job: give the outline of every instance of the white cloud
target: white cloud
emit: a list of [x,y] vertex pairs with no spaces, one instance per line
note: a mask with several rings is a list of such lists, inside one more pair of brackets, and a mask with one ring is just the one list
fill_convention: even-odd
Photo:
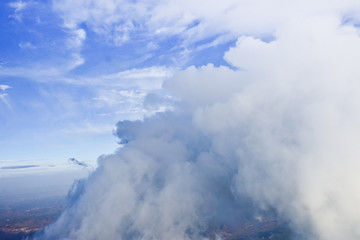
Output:
[[25,77],[34,81],[49,83],[51,81],[55,83],[59,82],[80,87],[91,90],[92,94],[88,99],[91,103],[86,108],[91,106],[96,111],[100,111],[99,115],[105,115],[112,116],[106,121],[112,123],[122,119],[141,119],[146,115],[151,115],[150,112],[154,113],[166,109],[158,105],[156,109],[144,109],[143,104],[143,100],[147,93],[156,92],[160,95],[165,94],[158,91],[162,91],[162,84],[165,79],[171,77],[173,70],[169,68],[156,66],[152,67],[136,69],[131,69],[111,74],[86,77],[82,76],[64,77],[63,72],[81,64],[83,60],[80,56],[73,56],[75,62],[68,62],[69,66],[59,66],[59,68],[42,67],[24,68],[0,68],[0,75],[5,76],[16,76]]
[[68,129],[64,129],[63,132],[64,133],[71,136],[78,135],[97,134],[110,134],[114,131],[115,127],[114,125],[102,125],[90,123],[86,123],[82,126],[78,126],[73,128]]
[[144,110],[142,107],[142,103],[146,93],[142,91],[138,90],[126,90],[106,89],[107,88],[98,90],[97,96],[93,97],[93,105],[97,108],[107,112],[114,117],[115,117],[114,121],[122,119],[142,119],[144,114]]
[[[268,43],[249,37],[239,38],[237,45],[225,54],[226,59],[243,70],[238,73],[238,80],[242,81],[241,89],[229,95],[227,101],[217,96],[215,105],[212,98],[206,102],[211,105],[207,107],[200,106],[194,113],[194,121],[205,133],[215,138],[215,149],[226,155],[236,154],[241,164],[237,178],[238,189],[241,194],[248,194],[261,203],[273,206],[292,220],[302,234],[316,234],[308,238],[325,239],[356,239],[360,236],[355,223],[359,220],[360,212],[353,209],[360,199],[357,189],[358,175],[353,169],[360,168],[356,156],[360,154],[356,144],[360,129],[357,123],[360,118],[358,92],[360,88],[359,79],[360,73],[355,63],[360,61],[360,40],[357,28],[349,26],[341,26],[341,18],[326,15],[290,21],[278,29],[275,41]],[[179,94],[184,98],[198,104],[197,98],[193,99],[191,94],[176,88]],[[185,79],[198,79],[203,68],[190,75]],[[211,96],[212,89],[206,87],[202,95]],[[187,88],[196,87],[197,81],[188,81]],[[210,67],[206,72],[221,71]],[[207,75],[203,73],[204,81]],[[220,81],[218,86],[224,86]]]
[[30,49],[34,50],[32,49],[37,49],[37,47],[31,43],[29,42],[21,42],[20,44],[19,42],[19,47],[22,49]]
[[2,93],[0,93],[0,99],[9,109],[10,107],[10,105],[8,101],[7,102],[7,98],[8,94]]
[[78,28],[73,28],[75,29],[71,29],[70,33],[71,37],[68,40],[68,47],[76,49],[77,48],[81,48],[83,42],[86,38],[86,33],[84,29]]
[[0,102],[3,102],[8,108],[12,108],[11,107],[7,99],[8,97],[8,95],[9,94],[5,93],[6,90],[12,88],[8,85],[0,85],[0,90],[3,91],[1,94],[0,92]]
[[[171,77],[173,71],[164,67],[158,67],[154,67],[139,69],[132,69],[112,74],[79,80],[89,84],[95,85],[99,87],[95,97],[93,97],[94,102],[94,106],[105,111],[107,115],[116,115],[115,121],[122,119],[141,119],[145,116],[151,115],[157,112],[163,111],[171,108],[166,96],[162,88],[163,81]],[[159,98],[164,98],[164,104],[153,107],[144,108],[143,103],[148,93],[155,93],[159,95]]]
[[20,1],[17,1],[9,3],[9,6],[13,8],[14,8],[15,12],[21,11],[26,8],[27,4],[28,3]]
[[[344,17],[359,17],[359,1],[264,1],[182,1],[171,0],[156,2],[107,1],[100,5],[100,1],[92,1],[88,8],[83,8],[83,2],[58,1],[56,5],[63,13],[70,27],[87,21],[95,31],[106,31],[124,18],[135,19],[150,32],[165,36],[177,34],[197,40],[221,33],[239,36],[237,44],[225,53],[225,59],[239,70],[209,65],[198,68],[190,67],[177,73],[163,85],[172,95],[182,99],[174,113],[164,113],[142,121],[123,121],[118,123],[116,134],[126,146],[114,154],[100,159],[98,170],[78,188],[81,195],[56,223],[47,228],[37,239],[209,239],[204,233],[212,226],[228,221],[233,225],[253,212],[251,206],[256,206],[255,212],[268,207],[277,211],[278,215],[291,221],[291,225],[304,239],[335,240],[341,239],[356,240],[360,238],[360,211],[357,206],[360,201],[359,149],[360,123],[360,72],[358,66],[360,59],[360,37],[358,28],[343,22]],[[114,90],[113,94],[129,99],[144,98],[128,90],[134,81],[142,80],[145,74],[137,69],[87,81],[111,82],[115,79],[125,80],[118,86],[127,86],[127,91]],[[161,83],[166,76],[154,71],[154,79]],[[261,37],[273,34],[276,38],[270,42],[261,41]],[[112,96],[108,99],[104,96],[97,99],[111,104]],[[200,21],[198,25],[186,28],[196,20]],[[158,99],[147,99],[156,106]],[[152,89],[144,84],[141,89]]]
[[70,56],[70,59],[67,64],[66,69],[68,71],[72,70],[81,65],[85,62],[85,59],[82,57],[81,52],[83,43],[86,39],[86,33],[84,29],[75,27],[74,28],[66,29],[68,30],[68,34],[70,35],[67,40],[67,48],[72,52]]
[[9,7],[13,8],[14,10],[14,14],[9,16],[9,17],[13,18],[18,21],[20,22],[22,20],[23,16],[23,10],[27,7],[29,3],[28,2],[24,2],[20,0],[21,1],[17,1],[11,2],[9,3]]
[[4,91],[12,87],[9,87],[11,86],[6,85],[0,85],[0,90]]
[[72,53],[71,56],[70,60],[66,65],[66,70],[69,71],[76,68],[77,67],[82,65],[83,63],[84,65],[85,60],[81,55],[80,53]]
[[[169,102],[164,98],[158,95],[159,101],[158,103],[149,102],[148,97],[148,93],[144,91],[131,89],[127,90],[105,89],[98,90],[97,97],[93,97],[94,103],[93,102],[94,107],[100,109],[107,112],[106,116],[114,118],[114,121],[129,119],[133,120],[138,119],[142,119],[146,116],[152,115],[158,112],[162,112],[166,110],[171,109]],[[145,101],[147,104],[143,105]]]
[[[55,1],[54,4],[55,9],[63,16],[65,28],[76,29],[83,22],[87,22],[87,23],[91,29],[99,34],[105,35],[111,38],[116,44],[120,44],[128,39],[128,33],[133,27],[132,20],[137,21],[133,18],[141,9],[135,7],[130,3],[126,1],[94,1],[87,3],[81,0],[76,2],[66,1]],[[141,6],[142,4],[138,2],[137,6]]]
[[132,69],[117,73],[116,76],[121,77],[119,78],[134,79],[153,78],[167,78],[171,76],[171,74],[170,70],[163,67],[159,67],[156,66],[147,68],[139,69]]
[[73,79],[68,79],[69,83],[77,84],[81,84],[106,87],[114,87],[125,90],[130,89],[137,89],[143,91],[153,91],[157,90],[162,89],[162,84],[164,80],[171,77],[175,69],[158,66],[152,66],[154,67],[140,68],[135,68],[127,70],[109,74],[87,77],[77,77]]
[[203,0],[195,1],[185,0],[140,1],[109,0],[105,1],[93,0],[86,4],[82,1],[59,0],[55,2],[55,7],[63,17],[66,26],[73,28],[85,22],[93,31],[106,36],[119,44],[130,39],[129,33],[139,31],[146,32],[150,39],[159,36],[170,36],[180,34],[184,39],[184,43],[188,44],[212,36],[220,34],[230,35],[234,38],[240,35],[254,35],[263,36],[272,33],[281,24],[289,20],[304,16],[321,13],[337,13],[354,15],[355,11],[360,9],[356,0],[340,1],[328,1],[322,0],[312,1],[308,0],[302,1],[288,1],[284,2],[280,0],[266,1],[262,0],[254,1],[244,1],[240,2],[231,0],[221,1],[207,1]]

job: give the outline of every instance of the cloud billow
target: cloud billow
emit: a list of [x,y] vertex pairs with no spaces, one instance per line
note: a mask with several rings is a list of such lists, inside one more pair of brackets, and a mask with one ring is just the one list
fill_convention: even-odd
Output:
[[223,224],[233,225],[251,219],[273,208],[281,218],[288,219],[294,231],[306,239],[334,240],[341,239],[354,240],[360,238],[360,211],[357,206],[360,199],[359,155],[360,117],[359,99],[360,75],[357,64],[360,60],[360,39],[356,25],[343,23],[342,16],[336,10],[330,13],[302,15],[279,24],[274,31],[274,40],[269,42],[253,37],[243,36],[238,38],[237,44],[226,52],[224,58],[234,69],[209,65],[200,68],[190,67],[177,73],[163,85],[174,96],[181,99],[173,112],[161,113],[141,121],[123,121],[118,123],[116,134],[125,145],[114,154],[99,158],[99,168],[81,186],[81,193],[56,222],[45,229],[36,239],[210,239],[206,233],[211,227]]
[[[206,239],[204,232],[209,228],[209,224],[220,224],[219,219],[224,220],[220,223],[230,223],[230,218],[242,221],[251,215],[245,206],[251,202],[237,200],[231,189],[236,170],[227,165],[214,153],[208,152],[211,148],[211,140],[194,128],[189,117],[168,113],[162,113],[142,122],[118,122],[117,136],[124,138],[123,123],[129,132],[133,132],[132,138],[127,138],[128,144],[116,154],[107,156],[99,160],[99,167],[81,188],[82,193],[74,205],[65,212],[56,223],[45,230],[44,235],[38,239],[128,239]],[[71,230],[64,231],[64,226],[71,226]]]

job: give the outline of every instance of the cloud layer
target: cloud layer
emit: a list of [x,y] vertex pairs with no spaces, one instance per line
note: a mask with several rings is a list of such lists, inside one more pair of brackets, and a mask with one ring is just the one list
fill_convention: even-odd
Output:
[[[357,25],[359,5],[356,1],[321,1],[283,4],[279,1],[249,1],[216,3],[207,1],[208,8],[185,1],[180,9],[178,1],[168,1],[155,4],[148,1],[139,7],[139,2],[123,4],[124,8],[135,5],[137,14],[147,16],[147,29],[159,31],[176,20],[178,24],[172,30],[190,36],[192,29],[178,30],[197,19],[196,32],[204,25],[212,26],[211,34],[220,33],[222,29],[237,35],[248,34],[239,37],[236,44],[225,53],[224,58],[233,68],[209,65],[198,68],[190,67],[177,73],[163,85],[172,96],[180,99],[173,112],[165,112],[141,121],[122,121],[117,124],[116,134],[124,145],[115,154],[99,158],[99,167],[88,179],[77,183],[71,193],[71,205],[55,223],[34,238],[37,239],[208,239],[207,230],[225,223],[231,225],[254,218],[272,208],[283,218],[289,220],[293,229],[305,239],[334,240],[342,239],[353,240],[360,238],[360,211],[357,206],[360,201],[359,153],[360,119],[360,73],[358,65],[360,61],[360,39]],[[103,19],[111,9],[112,17],[121,4],[110,1],[98,12],[88,11],[92,5],[76,18],[69,13],[69,25],[97,19],[112,25],[111,18]],[[274,35],[271,41],[263,37],[269,34]]]

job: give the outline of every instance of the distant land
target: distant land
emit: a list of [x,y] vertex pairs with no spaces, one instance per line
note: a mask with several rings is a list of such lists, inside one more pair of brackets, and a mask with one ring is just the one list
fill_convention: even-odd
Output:
[[0,162],[0,240],[19,240],[26,236],[28,236],[41,229],[45,226],[55,221],[66,207],[66,196],[74,181],[77,179],[85,178],[89,173],[88,169],[76,166],[67,163],[56,167],[51,167],[51,162],[43,160],[44,162],[28,161],[24,161],[24,164],[17,164],[9,165],[8,162]]
[[65,201],[64,197],[55,196],[42,198],[43,199],[32,199],[27,196],[26,197],[13,200],[8,199],[1,201],[0,210],[0,240],[19,240],[26,236],[29,236],[45,226],[55,221],[64,209],[65,207]]
[[[60,215],[66,208],[66,194],[69,186],[60,186],[50,185],[45,187],[33,186],[19,191],[11,192],[7,191],[0,195],[0,240],[21,240],[25,237],[29,236],[31,237],[34,233],[57,220]],[[292,232],[287,223],[279,219],[274,214],[270,214],[259,220],[248,220],[231,226],[225,225],[210,226],[208,231],[203,235],[211,240],[292,240]],[[2,184],[10,183],[12,179],[3,179]],[[26,182],[27,178],[22,178],[20,183]],[[48,180],[48,178],[40,178],[40,180]]]
[[[2,201],[0,209],[0,240],[20,240],[27,236],[30,236],[47,225],[55,221],[66,207],[66,202],[64,197],[54,196],[40,199],[21,198],[14,201],[10,200]],[[242,223],[235,227],[224,226],[211,228],[208,233],[204,234],[211,240],[216,240],[220,239],[225,240],[291,240],[292,233],[286,224],[275,218],[268,218],[261,221],[247,222]]]

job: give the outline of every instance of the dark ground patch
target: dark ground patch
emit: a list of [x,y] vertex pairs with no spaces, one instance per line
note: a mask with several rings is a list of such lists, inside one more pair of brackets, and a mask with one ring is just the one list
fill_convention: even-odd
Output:
[[63,198],[57,197],[47,197],[49,198],[37,199],[26,199],[14,201],[9,200],[1,202],[0,211],[0,240],[19,240],[26,236],[29,236],[40,229],[56,220],[64,209],[65,207],[65,202]]

